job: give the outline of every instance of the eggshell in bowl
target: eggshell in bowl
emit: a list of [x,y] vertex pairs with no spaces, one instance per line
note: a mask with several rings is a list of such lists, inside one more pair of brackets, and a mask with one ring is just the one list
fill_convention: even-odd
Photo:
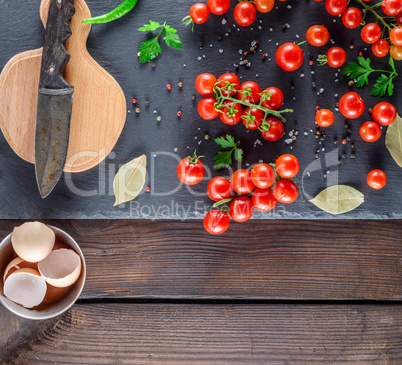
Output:
[[21,268],[19,265],[20,264],[24,261],[24,260],[19,257],[16,257],[8,264],[4,272],[3,279],[3,283],[4,283],[11,269],[15,269],[15,271],[16,271]]

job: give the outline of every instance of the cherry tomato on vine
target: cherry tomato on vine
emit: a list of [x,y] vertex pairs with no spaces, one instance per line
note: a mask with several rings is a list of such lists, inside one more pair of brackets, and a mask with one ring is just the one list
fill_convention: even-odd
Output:
[[352,119],[357,118],[363,113],[365,108],[365,104],[362,98],[355,92],[349,92],[342,96],[339,102],[339,109],[342,115],[347,118]]
[[368,142],[374,142],[378,140],[380,138],[381,134],[381,129],[380,127],[377,123],[370,121],[362,124],[359,131],[360,135],[362,139]]
[[229,228],[230,222],[230,218],[228,213],[224,212],[219,209],[214,209],[206,214],[204,218],[203,223],[205,229],[208,233],[218,235],[223,233]]
[[397,111],[395,107],[391,104],[387,102],[381,102],[377,104],[373,107],[372,114],[373,121],[377,123],[382,126],[387,126],[393,123],[395,120],[397,116]]
[[195,87],[198,93],[204,96],[211,96],[214,92],[213,88],[217,80],[215,76],[209,73],[202,73],[196,78],[195,83]]
[[357,28],[360,24],[362,20],[362,13],[359,9],[354,7],[350,7],[345,10],[342,15],[342,22],[346,28],[351,29]]
[[231,177],[230,180],[233,190],[237,193],[241,195],[249,194],[255,187],[252,180],[250,171],[249,171],[245,169],[239,169],[234,172]]
[[402,26],[398,26],[398,27],[393,28],[390,33],[390,39],[393,44],[397,46],[402,46]]
[[273,110],[275,110],[279,109],[282,105],[284,101],[284,96],[282,92],[279,88],[275,87],[269,87],[263,91],[270,94],[270,99],[262,102],[261,105],[266,108]]
[[274,6],[275,0],[255,0],[254,3],[256,10],[261,13],[266,13],[270,12],[273,8]]
[[402,25],[402,13],[400,13],[396,18],[396,23],[397,23]]
[[244,196],[240,196],[232,200],[229,207],[229,213],[232,219],[237,222],[244,222],[251,218],[252,215],[254,210],[254,207],[252,202],[248,197]]
[[381,29],[379,25],[375,23],[368,23],[362,28],[361,33],[361,37],[364,42],[370,44],[372,44],[379,40],[381,36]]
[[230,6],[230,0],[207,0],[207,5],[209,9],[213,14],[217,15],[221,15],[225,13],[229,10]]
[[200,3],[195,3],[190,9],[189,14],[195,24],[202,24],[206,22],[209,17],[210,12],[206,4]]
[[390,54],[394,60],[402,60],[402,46],[397,46],[393,45],[390,49]]
[[293,177],[299,172],[300,166],[298,159],[294,156],[290,154],[286,154],[279,156],[275,163],[276,173],[283,178],[289,179]]
[[320,47],[325,45],[328,42],[329,38],[329,33],[326,27],[319,25],[313,25],[307,30],[306,35],[307,42],[312,45],[316,47]]
[[[245,97],[244,101],[248,103],[257,104],[260,99],[260,97],[259,93],[261,93],[261,91],[260,86],[256,83],[252,81],[247,81],[243,83],[240,86],[239,90],[243,90],[250,89],[251,93],[251,95]],[[239,100],[242,100],[243,95],[244,94],[239,92],[237,96]]]
[[180,161],[177,167],[177,175],[179,180],[183,183],[187,185],[195,185],[199,183],[204,177],[205,173],[205,169],[204,165],[200,159],[200,157],[204,157],[202,156],[198,157],[195,150],[193,156],[189,156],[185,158]]
[[334,115],[332,111],[327,109],[320,109],[316,114],[315,119],[316,123],[320,126],[323,127],[327,127],[333,124],[334,120]]
[[253,192],[251,197],[254,208],[260,211],[266,212],[271,210],[275,207],[277,203],[277,199],[275,197],[271,188],[263,189],[258,188],[253,191]]
[[372,50],[373,54],[377,57],[383,57],[387,55],[390,47],[388,41],[384,39],[379,39],[379,40],[375,42],[372,46]]
[[218,115],[218,111],[215,110],[215,104],[217,101],[214,97],[210,96],[206,96],[201,99],[198,103],[197,108],[198,113],[202,119],[206,120],[210,120],[215,119]]
[[385,186],[387,181],[387,177],[385,173],[381,170],[380,169],[377,169],[370,171],[368,175],[367,176],[367,183],[371,188],[376,189],[381,189]]
[[402,2],[399,0],[383,0],[381,6],[382,9],[385,14],[389,16],[395,16],[399,15],[402,11]]
[[325,5],[325,7],[328,13],[336,16],[342,14],[345,10],[347,6],[347,0],[326,0]]
[[283,136],[284,132],[284,126],[282,122],[278,119],[273,117],[265,119],[267,120],[265,121],[270,124],[270,127],[268,131],[261,131],[262,135],[263,138],[271,142],[274,142],[279,140]]
[[[233,87],[237,90],[238,90],[240,86],[240,82],[238,77],[232,73],[227,73],[222,75],[218,78],[219,84],[217,86],[222,87],[226,86],[226,82],[227,80],[230,84],[234,84]],[[228,94],[228,90],[225,89],[221,90],[222,94],[222,95],[227,96]],[[230,96],[234,96],[237,92],[233,90],[230,92]]]
[[286,71],[293,71],[297,69],[302,65],[304,58],[303,52],[299,46],[291,42],[287,42],[282,45],[277,49],[275,58],[277,63],[279,67]]
[[231,125],[236,125],[241,119],[243,112],[242,104],[236,103],[233,109],[237,111],[235,113],[232,117],[228,115],[229,110],[228,107],[230,108],[234,103],[233,101],[229,100],[223,103],[228,106],[227,107],[225,106],[220,110],[224,113],[219,113],[219,116],[221,120],[224,124]]
[[262,124],[265,113],[261,110],[260,109],[247,107],[243,112],[242,121],[245,127],[250,130],[257,130],[261,125]]
[[256,10],[255,6],[251,3],[247,1],[240,1],[236,6],[234,10],[234,18],[237,24],[244,27],[251,25],[254,21],[256,17]]
[[295,201],[297,199],[298,195],[298,191],[299,191],[297,186],[292,180],[288,180],[284,179],[283,180],[279,180],[274,186],[273,191],[275,197],[279,202],[284,203],[291,203]]
[[230,183],[229,180],[223,177],[219,176],[213,178],[208,182],[207,189],[207,193],[210,199],[214,201],[219,201],[230,198],[230,197],[232,193],[232,188]]
[[270,187],[274,183],[275,179],[275,173],[272,167],[269,165],[265,163],[260,163],[256,165],[251,169],[251,178],[254,185],[258,188],[262,189],[266,189]]
[[342,48],[338,47],[333,47],[328,50],[326,54],[327,58],[327,62],[330,67],[337,68],[341,67],[345,62],[346,60],[346,53]]

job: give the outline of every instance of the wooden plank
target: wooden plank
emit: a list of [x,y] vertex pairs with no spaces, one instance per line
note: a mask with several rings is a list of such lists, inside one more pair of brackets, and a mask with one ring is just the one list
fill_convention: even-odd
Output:
[[187,364],[330,364],[402,364],[402,306],[372,305],[363,306],[327,305],[214,305],[125,303],[121,304],[77,304],[55,324],[51,324],[45,331],[39,332],[13,351],[3,353],[3,363],[30,364],[34,363],[47,364]]
[[[205,233],[200,221],[92,221],[82,220],[78,221],[48,221],[73,235],[81,246],[87,261],[87,282],[81,298],[219,298],[306,299],[361,299],[402,300],[402,247],[401,243],[402,221],[273,221],[233,224],[230,230],[219,238]],[[0,235],[5,237],[19,221],[1,221],[0,226]]]

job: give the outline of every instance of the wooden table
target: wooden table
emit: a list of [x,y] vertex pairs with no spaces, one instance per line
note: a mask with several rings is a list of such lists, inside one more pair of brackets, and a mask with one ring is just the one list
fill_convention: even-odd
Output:
[[[243,224],[232,224],[231,229],[222,237],[214,237],[204,232],[201,221],[148,221],[126,220],[102,221],[88,220],[44,221],[69,231],[81,246],[87,261],[87,282],[80,300],[65,314],[51,320],[37,322],[21,319],[0,307],[0,351],[2,364],[279,364],[402,364],[402,220],[368,221],[254,221]],[[20,221],[0,221],[0,235],[4,238]]]

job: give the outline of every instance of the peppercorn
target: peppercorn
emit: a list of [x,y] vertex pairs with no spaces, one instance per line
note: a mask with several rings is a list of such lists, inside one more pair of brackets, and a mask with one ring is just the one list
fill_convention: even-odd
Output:
[[182,88],[183,86],[183,82],[179,82],[178,84],[179,88]]
[[314,80],[312,83],[312,87],[315,88],[316,87],[316,83]]
[[338,160],[338,164],[340,165],[342,160],[341,159],[340,157]]
[[346,139],[342,139],[342,143],[344,146],[347,142],[347,140]]
[[171,84],[167,84],[166,86],[169,91],[173,88],[172,87]]
[[137,100],[136,99],[132,99],[132,103],[135,104],[137,103]]
[[138,115],[140,112],[140,108],[136,108],[135,110]]
[[181,111],[178,111],[177,114],[178,117],[181,117],[182,114]]
[[203,42],[201,40],[199,43],[199,47],[203,47]]
[[156,66],[156,62],[153,62],[152,64],[152,68],[155,68]]
[[245,58],[246,57],[248,56],[248,52],[246,50],[244,53]]
[[254,52],[255,48],[256,47],[250,47],[250,51],[253,52]]
[[317,159],[319,158],[319,154],[317,152],[315,155],[316,160]]
[[320,140],[324,140],[325,139],[325,135],[323,133],[320,137]]
[[147,99],[145,103],[147,107],[150,105],[149,99],[148,101]]
[[292,135],[291,139],[294,140],[296,140],[297,137],[294,135]]
[[231,33],[232,32],[232,28],[228,28],[228,33]]
[[346,136],[346,140],[349,141],[350,140],[350,136],[348,136],[350,135]]
[[352,142],[351,145],[352,148],[356,147],[355,146],[354,142]]
[[338,142],[337,138],[335,138],[333,142],[335,143],[333,144],[337,144]]
[[210,135],[209,134],[205,134],[204,138],[207,140],[211,139],[210,138]]
[[149,186],[147,188],[146,186],[146,191],[148,194],[151,190]]
[[327,174],[325,172],[323,175],[324,179],[328,178],[327,177]]
[[218,41],[221,41],[222,40],[222,36],[218,36]]
[[247,65],[248,64],[248,60],[244,60],[244,64]]
[[352,131],[350,127],[348,127],[347,130],[347,132],[351,133],[351,131]]
[[156,118],[158,122],[162,120],[161,116],[159,116]]
[[354,86],[354,81],[352,80],[351,79],[348,83],[348,84],[350,87]]
[[318,130],[316,130],[316,135],[320,136],[319,135],[322,133]]
[[344,152],[342,155],[343,160],[344,159],[346,158],[346,154]]
[[193,101],[197,100],[196,99],[196,95],[193,95],[192,98]]
[[262,59],[265,60],[266,60],[268,56],[267,53],[265,53],[262,55]]
[[353,158],[355,158],[355,153],[352,152],[350,157]]
[[352,44],[350,44],[350,49],[354,49],[354,45]]

